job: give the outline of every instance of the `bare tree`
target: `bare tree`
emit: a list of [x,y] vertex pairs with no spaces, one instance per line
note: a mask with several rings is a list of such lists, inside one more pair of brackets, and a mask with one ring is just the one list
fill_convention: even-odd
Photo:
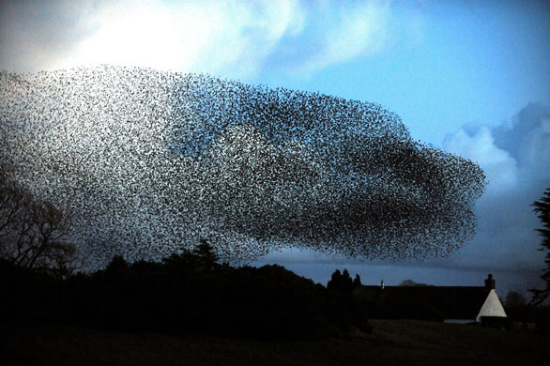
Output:
[[13,182],[6,179],[4,174],[0,172],[0,256],[9,261],[21,267],[43,270],[57,276],[63,277],[71,273],[74,268],[74,262],[76,258],[76,250],[73,244],[66,242],[69,223],[65,215],[51,203],[37,199],[30,193],[20,188]]
[[21,218],[24,214],[25,209],[29,201],[28,195],[24,192],[16,187],[14,183],[7,180],[4,173],[4,170],[0,170],[0,242],[4,238],[12,235],[18,228]]

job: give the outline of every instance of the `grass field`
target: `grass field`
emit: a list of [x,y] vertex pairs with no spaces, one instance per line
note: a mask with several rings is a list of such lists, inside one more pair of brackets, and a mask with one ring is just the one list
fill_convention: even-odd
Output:
[[444,365],[544,365],[550,358],[550,337],[540,337],[533,333],[515,331],[507,332],[495,329],[454,324],[399,320],[373,320],[374,332],[369,335],[358,335],[344,339],[301,342],[236,340],[205,336],[156,334],[152,333],[120,333],[95,329],[52,325],[14,329],[2,332],[0,361],[1,365]]

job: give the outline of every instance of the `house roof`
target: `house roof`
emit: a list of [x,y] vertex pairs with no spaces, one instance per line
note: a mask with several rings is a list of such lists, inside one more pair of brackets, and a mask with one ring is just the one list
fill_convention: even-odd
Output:
[[387,286],[383,288],[378,286],[362,286],[355,289],[354,296],[357,300],[364,303],[372,317],[393,318],[408,318],[442,320],[447,319],[468,319],[475,320],[491,291],[491,288],[480,286],[463,287],[453,286],[441,287],[437,286]]

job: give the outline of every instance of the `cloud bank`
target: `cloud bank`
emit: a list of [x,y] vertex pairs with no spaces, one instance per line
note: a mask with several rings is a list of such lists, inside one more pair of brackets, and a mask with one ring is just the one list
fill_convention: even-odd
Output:
[[38,1],[22,2],[14,0],[3,2],[0,15],[0,47],[2,51],[0,67],[15,71],[35,71],[68,68],[85,65],[111,64],[147,67],[185,72],[204,72],[249,80],[266,67],[276,67],[297,74],[310,74],[332,65],[382,53],[395,40],[390,33],[418,33],[418,20],[413,17],[401,17],[397,22],[389,1],[315,2],[292,0],[268,1],[193,1],[173,2],[157,0],[81,1]]
[[473,255],[477,258],[477,266],[523,269],[532,269],[532,263],[543,265],[543,254],[536,251],[540,245],[540,239],[534,229],[541,226],[532,210],[532,203],[540,198],[546,188],[550,186],[550,108],[539,104],[530,104],[524,108],[510,121],[497,126],[466,126],[455,133],[447,136],[444,142],[444,149],[478,162],[487,176],[489,183],[486,193],[478,203],[477,212],[480,219],[478,234],[471,244],[463,248],[455,260],[457,265],[468,266]]

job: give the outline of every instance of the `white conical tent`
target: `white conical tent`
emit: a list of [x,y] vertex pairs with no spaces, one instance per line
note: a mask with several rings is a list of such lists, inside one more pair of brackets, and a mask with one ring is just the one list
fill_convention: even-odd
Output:
[[495,290],[493,288],[489,293],[478,314],[476,318],[476,322],[481,322],[481,317],[485,316],[500,317],[507,317],[506,313]]

